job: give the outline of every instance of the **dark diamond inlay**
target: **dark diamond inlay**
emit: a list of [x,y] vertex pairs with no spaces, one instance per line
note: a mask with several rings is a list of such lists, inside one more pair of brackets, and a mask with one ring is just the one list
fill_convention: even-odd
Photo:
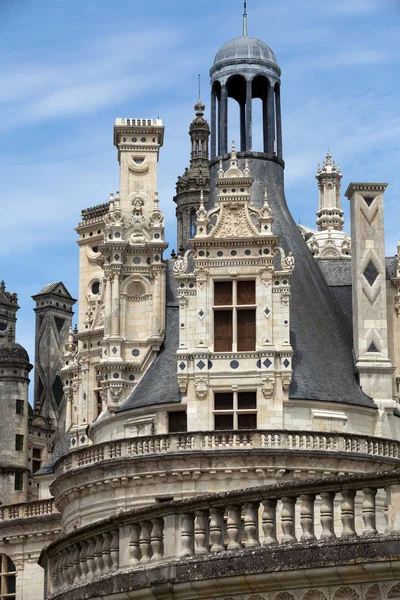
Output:
[[203,312],[205,311],[201,310],[199,312],[199,316],[202,317],[203,317],[205,313]]
[[197,363],[197,367],[201,370],[206,366],[204,362],[202,360]]
[[83,444],[85,442],[85,438],[83,435],[80,439],[80,442]]
[[263,363],[266,368],[268,368],[272,365],[272,361],[271,363],[270,359],[267,358]]
[[181,362],[179,366],[180,369],[183,370],[184,370],[186,366],[184,362]]
[[379,274],[378,270],[377,269],[372,261],[370,261],[364,271],[364,276],[371,287],[372,287]]
[[112,350],[113,354],[116,354],[117,352],[117,348],[115,347],[114,346]]
[[289,364],[290,366],[290,361],[287,359],[286,358],[283,362],[283,366],[284,364],[285,368],[288,368]]

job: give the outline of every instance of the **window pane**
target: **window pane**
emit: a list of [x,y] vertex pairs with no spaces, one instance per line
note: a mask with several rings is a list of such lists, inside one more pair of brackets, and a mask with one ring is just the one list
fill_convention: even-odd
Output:
[[32,473],[36,473],[41,467],[41,461],[33,460],[32,465]]
[[32,453],[33,458],[40,459],[41,459],[41,449],[39,448],[33,448]]
[[24,413],[24,401],[22,400],[16,400],[16,414],[21,415],[25,414]]
[[23,451],[24,443],[24,436],[19,434],[16,434],[15,439],[15,449],[18,451]]
[[232,430],[233,428],[233,415],[231,414],[228,414],[224,415],[215,415],[215,429],[218,430]]
[[238,351],[255,351],[256,331],[256,325],[255,321],[256,317],[256,310],[240,310],[237,312],[238,326]]
[[232,410],[233,408],[233,394],[231,393],[216,393],[215,396],[215,410]]
[[5,576],[6,588],[6,593],[8,594],[12,594],[16,593],[16,577],[15,575]]
[[232,352],[232,311],[214,311],[214,352]]
[[255,304],[256,302],[255,281],[237,281],[237,304],[240,305],[251,304]]
[[23,474],[20,472],[16,472],[15,475],[14,489],[17,491],[22,491],[23,489]]
[[217,306],[232,305],[232,282],[229,281],[225,282],[214,282],[214,304]]
[[242,392],[238,393],[238,408],[239,410],[248,409],[255,409],[256,407],[256,392]]
[[169,424],[169,433],[182,432],[187,432],[187,413],[184,411],[179,411],[177,412],[172,412],[168,414]]
[[238,414],[238,429],[256,429],[257,427],[257,418],[256,414]]
[[7,556],[7,571],[8,573],[12,573],[16,571],[16,568],[14,563],[11,558]]

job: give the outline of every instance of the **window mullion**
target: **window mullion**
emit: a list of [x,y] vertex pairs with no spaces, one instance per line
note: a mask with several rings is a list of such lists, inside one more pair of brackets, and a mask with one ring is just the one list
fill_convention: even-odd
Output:
[[233,429],[236,430],[238,429],[238,392],[234,390],[233,395]]
[[233,283],[232,290],[232,301],[233,305],[232,314],[232,322],[233,320],[232,327],[233,327],[232,332],[232,351],[237,352],[237,314],[237,281],[233,279],[232,285]]

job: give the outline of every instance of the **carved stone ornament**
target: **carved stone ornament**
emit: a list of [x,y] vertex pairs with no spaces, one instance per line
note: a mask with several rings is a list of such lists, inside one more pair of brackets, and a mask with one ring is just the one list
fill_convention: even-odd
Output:
[[187,375],[178,375],[178,384],[180,392],[184,394],[187,392],[188,382],[188,380]]
[[208,392],[208,380],[205,378],[200,378],[195,380],[196,396],[201,399],[203,399],[207,396]]
[[265,267],[261,267],[259,270],[260,275],[262,283],[266,286],[264,287],[269,287],[271,283],[274,270],[274,268],[271,264],[271,266]]
[[200,267],[194,271],[195,274],[198,287],[201,289],[204,287],[207,281],[209,270],[204,267]]
[[114,386],[110,388],[110,392],[111,396],[113,402],[117,402],[119,399],[122,393],[122,386]]
[[282,374],[282,387],[285,392],[289,391],[290,386],[292,381],[292,373]]
[[279,253],[281,257],[281,269],[284,271],[293,271],[294,269],[295,264],[295,260],[292,252],[290,252],[286,255],[284,250],[280,247],[276,247],[274,251],[275,256]]
[[264,397],[264,398],[269,399],[272,397],[274,391],[275,383],[275,378],[273,377],[266,377],[262,379],[262,390]]
[[187,250],[184,256],[178,256],[175,260],[173,267],[173,271],[174,275],[181,275],[187,273],[188,267],[188,260],[189,256],[193,253],[193,249],[188,249],[190,250]]

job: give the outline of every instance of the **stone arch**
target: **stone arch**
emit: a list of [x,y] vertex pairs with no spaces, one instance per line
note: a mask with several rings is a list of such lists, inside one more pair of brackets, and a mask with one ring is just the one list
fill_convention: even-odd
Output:
[[215,81],[213,84],[211,94],[211,158],[215,158],[217,154],[217,148],[218,150],[218,154],[220,154],[220,148],[219,125],[220,121],[221,101],[221,97],[222,87],[220,81]]
[[326,595],[322,592],[319,590],[308,590],[303,597],[303,600],[327,600]]
[[294,595],[288,592],[280,592],[279,594],[274,597],[274,600],[295,600],[295,599]]
[[333,597],[333,600],[361,600],[360,596],[353,588],[346,586],[345,587],[339,588],[335,593]]
[[265,598],[257,594],[254,594],[250,596],[246,599],[249,600],[265,600]]
[[136,274],[127,278],[123,283],[121,287],[121,294],[134,299],[142,297],[151,295],[152,292],[150,283],[146,278],[140,275]]
[[[391,587],[387,595],[387,599],[390,600],[399,600],[400,598],[400,583],[397,583]],[[371,597],[366,598],[366,600],[374,600],[374,596],[369,596]],[[378,598],[378,597],[379,596],[375,597]]]
[[[369,587],[365,593],[365,595],[364,600],[379,600],[383,597],[379,584],[375,584],[370,587]],[[396,596],[396,598],[400,598],[400,596]]]

